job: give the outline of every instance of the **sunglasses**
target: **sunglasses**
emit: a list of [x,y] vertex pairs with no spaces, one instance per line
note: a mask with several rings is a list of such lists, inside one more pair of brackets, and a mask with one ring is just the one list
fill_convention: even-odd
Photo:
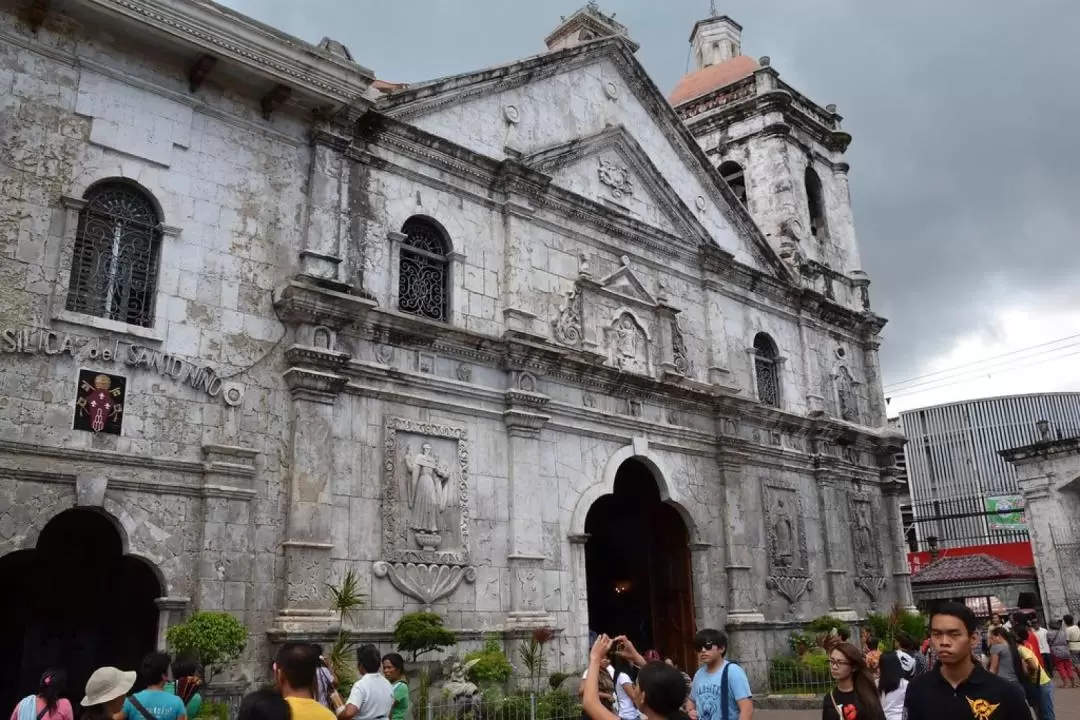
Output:
[[698,652],[704,652],[719,648],[715,643],[707,643],[702,645],[698,647]]

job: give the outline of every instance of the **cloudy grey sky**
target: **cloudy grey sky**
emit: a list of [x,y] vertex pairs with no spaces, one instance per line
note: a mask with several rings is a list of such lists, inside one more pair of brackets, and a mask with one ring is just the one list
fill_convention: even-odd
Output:
[[[877,310],[890,318],[882,351],[887,394],[894,397],[893,409],[986,394],[1080,388],[1079,338],[978,366],[971,363],[1080,333],[1080,237],[1080,145],[1072,129],[1080,112],[1074,32],[1080,25],[1080,4],[1073,0],[1033,0],[1025,4],[998,0],[717,0],[718,9],[744,25],[744,54],[770,56],[783,77],[821,104],[837,103],[855,140],[849,152],[852,191],[862,252]],[[500,63],[543,51],[543,37],[585,0],[224,0],[227,5],[314,43],[327,34],[349,46],[356,60],[389,81],[418,81]],[[689,32],[695,20],[708,14],[709,0],[603,0],[601,9],[615,14],[642,46],[637,56],[665,93],[687,69]],[[962,372],[933,375],[908,385],[900,381],[962,366]]]

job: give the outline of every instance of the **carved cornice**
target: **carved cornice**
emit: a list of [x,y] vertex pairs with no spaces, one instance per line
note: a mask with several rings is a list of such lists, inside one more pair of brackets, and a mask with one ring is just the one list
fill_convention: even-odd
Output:
[[353,357],[347,353],[308,346],[294,345],[285,351],[284,356],[287,363],[294,366],[301,366],[324,370],[334,374],[338,374],[344,371]]
[[292,280],[278,292],[274,304],[278,318],[286,325],[323,325],[336,331],[359,320],[370,310],[377,306],[374,301],[335,290],[318,286],[306,280]]
[[347,381],[347,377],[331,373],[299,367],[291,367],[283,373],[283,378],[292,395],[296,399],[302,399],[314,402],[332,404],[344,388]]
[[121,17],[150,28],[185,45],[194,46],[219,58],[231,60],[269,79],[303,92],[323,104],[332,104],[353,113],[372,104],[364,95],[374,79],[374,73],[368,69],[213,3],[200,0],[78,0],[81,4]]

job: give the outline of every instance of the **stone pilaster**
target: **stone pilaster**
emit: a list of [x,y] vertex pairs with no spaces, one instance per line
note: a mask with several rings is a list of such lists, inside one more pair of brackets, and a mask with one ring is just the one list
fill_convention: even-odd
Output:
[[351,166],[353,162],[345,156],[350,143],[346,130],[334,127],[329,123],[322,123],[311,134],[310,150],[311,154],[305,208],[304,246],[300,253],[301,273],[315,283],[339,289],[347,289],[342,267],[345,253],[353,244],[349,203]]
[[535,212],[535,197],[546,188],[551,179],[528,168],[515,158],[510,158],[500,165],[496,187],[501,204],[501,218],[496,230],[500,247],[505,248],[501,291],[505,330],[512,335],[528,338],[547,340],[551,330],[543,324],[547,309],[536,307],[534,300],[535,295],[530,285],[530,271],[534,264],[528,239],[530,234],[522,227],[522,218],[530,218]]
[[891,567],[894,601],[899,607],[912,611],[916,611],[910,583],[910,570],[908,565],[901,510],[902,499],[906,494],[906,486],[895,477],[896,471],[895,467],[883,468],[882,475],[883,502],[887,518],[888,541],[886,547],[891,549],[886,559]]
[[187,597],[174,596],[157,598],[154,602],[158,610],[158,618],[156,644],[156,649],[163,652],[167,650],[167,643],[166,636],[169,629],[174,626],[183,622],[192,601]]
[[864,363],[866,375],[867,395],[867,415],[866,422],[867,426],[877,428],[884,427],[887,421],[878,351],[880,347],[880,342],[876,336],[864,344]]
[[719,462],[723,481],[724,506],[727,510],[725,542],[727,553],[725,568],[728,588],[728,624],[761,622],[765,619],[758,609],[754,599],[752,553],[747,524],[755,516],[747,511],[750,503],[742,465],[722,458]]
[[542,519],[539,509],[543,504],[544,485],[536,475],[540,464],[540,450],[539,435],[550,417],[542,412],[548,402],[548,397],[535,391],[535,378],[527,373],[517,373],[514,382],[516,388],[506,392],[506,409],[503,414],[508,437],[507,472],[510,488],[510,537],[508,559],[510,571],[511,603],[508,625],[515,627],[536,627],[553,624],[545,605],[544,564],[545,560]]
[[352,356],[337,349],[337,332],[348,324],[360,320],[374,302],[318,285],[305,278],[292,281],[280,294],[274,306],[294,341],[283,354],[289,368],[282,375],[292,396],[291,415],[291,456],[289,462],[288,508],[284,542],[285,582],[282,606],[275,624],[278,631],[301,632],[324,629],[334,620],[326,590],[330,577],[332,542],[333,408],[348,379],[343,373]]
[[846,507],[835,479],[826,471],[818,470],[817,481],[826,577],[826,587],[830,610],[829,614],[844,620],[853,620],[857,617],[852,605],[847,558],[843,549],[851,546],[846,524],[836,509]]
[[1065,505],[1057,495],[1053,476],[1048,474],[1020,479],[1020,486],[1025,502],[1025,516],[1035,559],[1040,592],[1046,617],[1057,618],[1071,612],[1075,613],[1078,609],[1068,607],[1069,601],[1065,578],[1070,573],[1075,573],[1077,568],[1063,567],[1058,556],[1054,533],[1056,527],[1059,534],[1076,543],[1079,538],[1072,537],[1076,523],[1075,519],[1068,516]]
[[202,610],[223,610],[233,612],[243,612],[248,608],[247,595],[253,575],[253,527],[250,521],[250,502],[256,495],[254,486],[256,451],[248,448],[206,443],[203,447],[204,471],[203,519],[199,552],[198,581],[198,607]]

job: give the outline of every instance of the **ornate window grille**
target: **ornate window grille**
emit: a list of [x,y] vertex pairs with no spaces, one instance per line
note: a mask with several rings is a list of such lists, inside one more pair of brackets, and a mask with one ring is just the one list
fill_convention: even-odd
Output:
[[85,196],[86,206],[80,211],[66,304],[68,310],[144,327],[152,326],[161,239],[160,219],[153,201],[135,186],[121,181],[111,181],[94,186]]
[[766,406],[780,408],[779,370],[778,351],[772,339],[766,333],[758,333],[754,340],[754,362],[758,396],[759,401]]
[[403,312],[444,322],[448,320],[448,290],[449,270],[448,245],[442,232],[429,221],[419,218],[410,218],[401,229],[406,237],[402,243],[400,253],[398,306]]

